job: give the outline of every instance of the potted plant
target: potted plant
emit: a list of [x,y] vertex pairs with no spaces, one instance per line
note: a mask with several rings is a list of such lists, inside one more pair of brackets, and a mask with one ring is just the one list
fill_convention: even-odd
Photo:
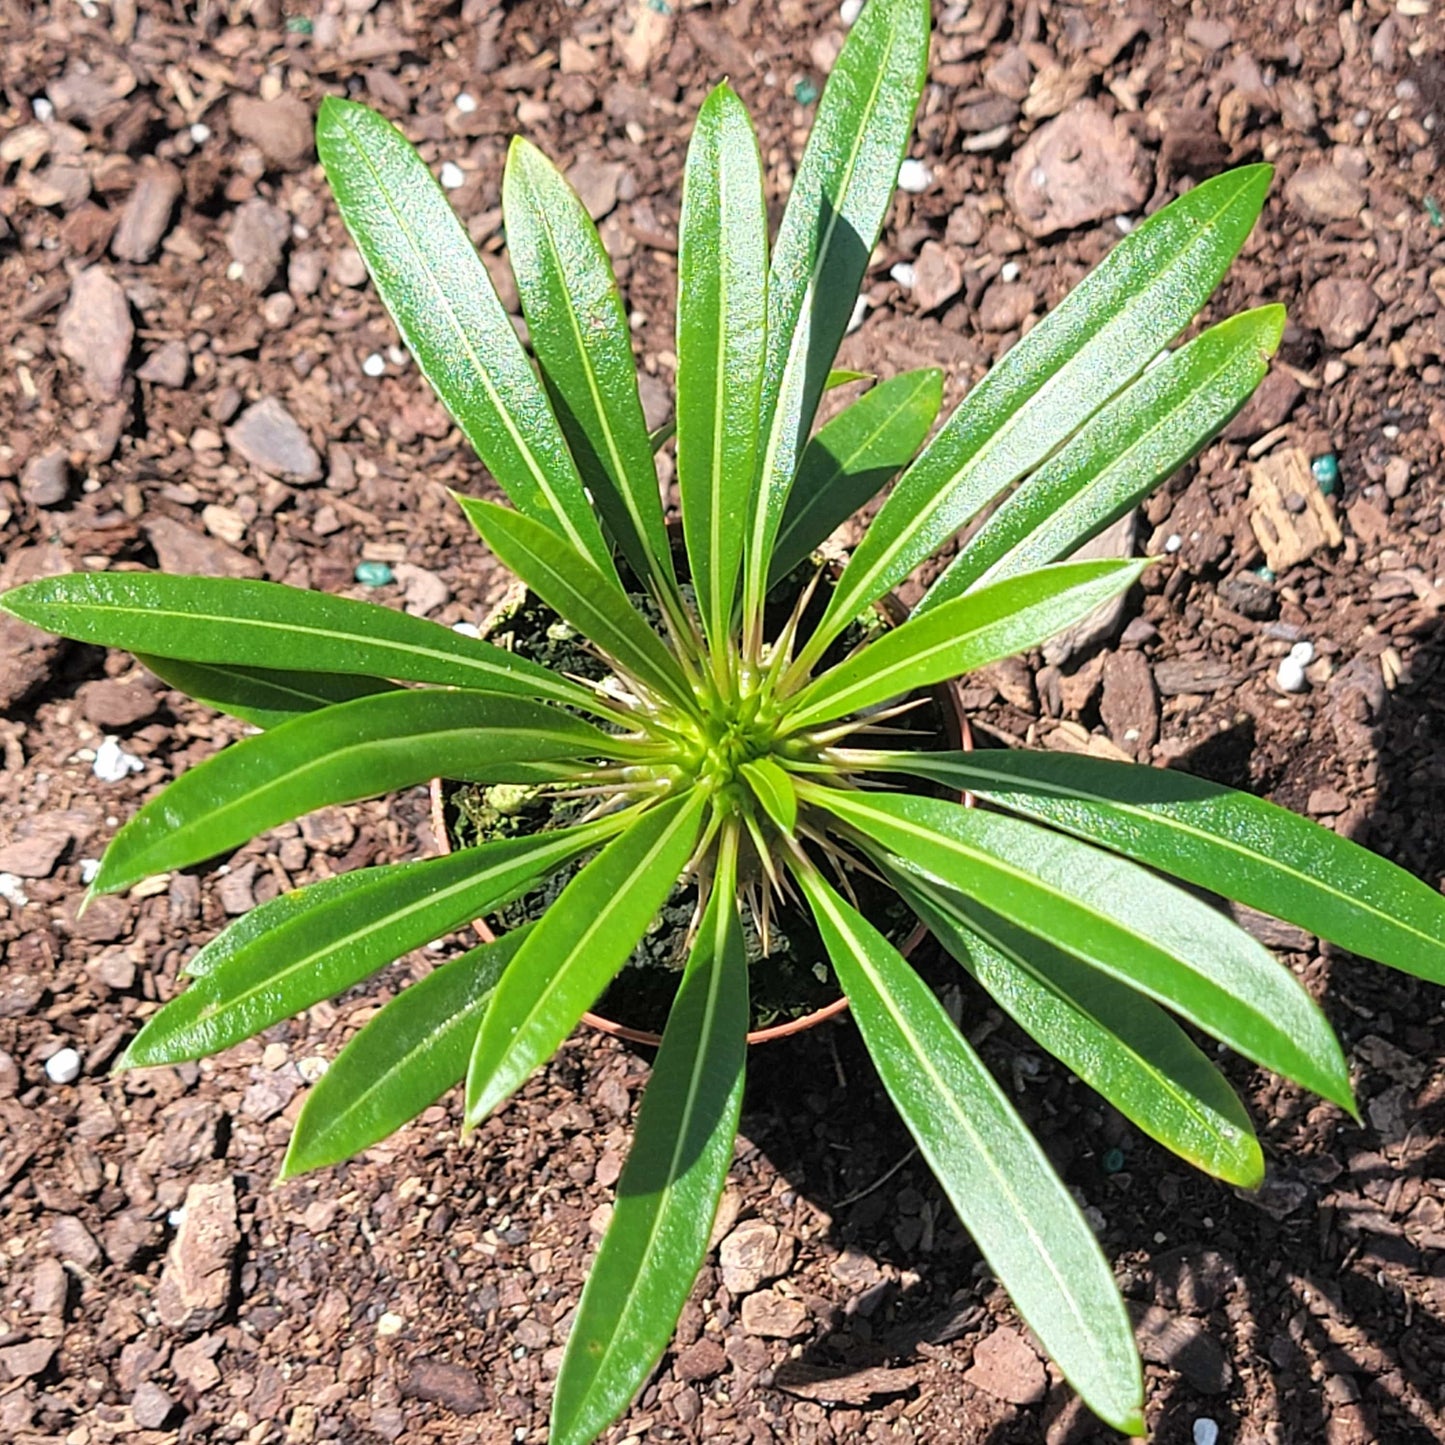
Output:
[[[189,960],[189,986],[146,1023],[121,1066],[173,1063],[219,1050],[360,981],[406,952],[499,908],[578,859],[586,860],[543,916],[440,966],[391,1002],[347,1045],[305,1103],[282,1173],[340,1161],[388,1134],[465,1077],[465,1125],[473,1128],[546,1061],[621,965],[681,876],[699,889],[690,946],[606,1233],[579,1304],[553,1399],[553,1441],[589,1442],[623,1411],[663,1351],[705,1253],[742,1102],[749,987],[743,906],[803,908],[814,921],[882,1080],[978,1247],[1065,1374],[1101,1419],[1143,1432],[1141,1372],[1125,1310],[1095,1235],[1000,1087],[885,932],[849,899],[855,877],[880,876],[1010,1015],[1144,1131],[1219,1178],[1248,1188],[1262,1179],[1262,1156],[1244,1107],[1177,1019],[1354,1112],[1346,1061],[1325,1016],[1290,971],[1177,880],[1239,900],[1423,978],[1445,980],[1445,902],[1421,882],[1343,839],[1264,801],[1165,770],[1023,751],[902,751],[864,733],[925,688],[1041,642],[1132,586],[1146,562],[1062,560],[1185,461],[1239,408],[1263,374],[1284,322],[1278,306],[1246,312],[1177,344],[1249,232],[1270,182],[1268,167],[1243,167],[1200,185],[1141,225],[992,371],[908,464],[838,576],[770,628],[769,592],[909,457],[932,420],[936,391],[884,383],[814,436],[813,421],[904,156],[928,56],[928,0],[869,0],[836,61],[777,236],[769,246],[758,152],[746,110],[725,84],[701,108],[687,160],[680,232],[676,454],[684,555],[670,547],[621,304],[597,233],[560,175],[525,141],[513,144],[503,192],[506,229],[533,350],[524,350],[445,196],[400,133],[364,106],[328,99],[318,119],[318,148],[343,215],[408,346],[512,504],[457,498],[495,556],[606,659],[594,685],[419,618],[269,583],[130,573],[50,577],[5,594],[3,606],[35,626],[137,653],[169,681],[263,729],[182,775],[116,833],[91,888],[106,893],[205,860],[306,811],[444,777],[590,794],[590,812],[571,825],[327,879],[273,899],[232,924]],[[993,508],[906,621],[839,648],[858,618],[964,526]]]

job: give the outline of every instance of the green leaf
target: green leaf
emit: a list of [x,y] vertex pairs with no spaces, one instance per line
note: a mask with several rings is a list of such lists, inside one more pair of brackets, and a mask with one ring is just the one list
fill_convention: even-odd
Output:
[[1144,222],[1008,353],[967,396],[890,495],[851,558],[822,625],[810,641],[808,658],[813,661],[851,620],[898,583],[1014,481],[1040,464],[1159,354],[1207,300],[1252,228],[1268,188],[1273,168],[1261,165],[1238,168],[1201,184]]
[[137,653],[137,659],[165,683],[205,705],[265,729],[326,706],[393,690],[395,685],[381,679],[353,675],[260,668],[242,668],[191,662]]
[[976,902],[884,862],[890,880],[941,943],[1026,1032],[1151,1137],[1197,1167],[1240,1188],[1257,1188],[1264,1178],[1264,1160],[1247,1111],[1226,1080],[1167,1012],[1133,990],[1019,929]]
[[1147,995],[1252,1060],[1299,1083],[1353,1113],[1354,1103],[1345,1059],[1326,1018],[1297,979],[1248,934],[1206,904],[1127,861],[1017,818],[929,798],[904,795],[863,795],[809,785],[800,789],[805,800],[822,806],[895,854],[903,865],[980,902],[1009,922]]
[[574,877],[540,922],[503,977],[478,1033],[467,1079],[465,1119],[468,1127],[477,1125],[552,1055],[631,953],[686,866],[698,839],[708,794],[700,788],[649,808]]
[[1147,562],[1109,561],[1063,563],[1010,578],[949,603],[886,633],[818,678],[792,700],[784,717],[787,730],[795,731],[881,703],[1034,647],[1085,617],[1134,583]]
[[508,252],[535,353],[581,477],[637,578],[654,578],[662,589],[675,584],[656,471],[640,400],[629,325],[610,262],[596,228],[575,191],[536,147],[516,136],[509,151],[503,181],[503,213]]
[[605,572],[612,569],[611,556],[552,408],[481,260],[439,185],[409,142],[389,121],[363,105],[329,96],[322,101],[317,120],[317,151],[344,221],[398,329],[426,377],[498,484],[519,509],[549,527]]
[[1181,772],[1080,757],[1021,751],[990,750],[968,753],[866,755],[868,768],[915,774],[1056,827],[1196,885],[1279,917],[1356,953],[1437,983],[1445,983],[1445,897],[1396,865],[1305,818],[1256,797]]
[[767,347],[761,410],[763,424],[757,488],[747,545],[743,613],[754,617],[764,597],[773,543],[818,403],[894,193],[899,166],[907,148],[926,69],[930,22],[929,0],[870,0],[850,31],[826,83],[777,237],[769,275]]
[[797,823],[797,796],[790,776],[772,757],[764,756],[741,764],[740,771],[770,819],[784,834],[792,835]]
[[[824,390],[830,390],[859,381],[874,379],[873,374],[848,370],[834,369],[829,372]],[[673,418],[664,423],[649,434],[650,445],[654,453],[660,450],[676,433],[676,420]]]
[[1014,1108],[940,1004],[895,948],[810,869],[797,873],[879,1076],[943,1189],[1022,1316],[1092,1410],[1115,1429],[1142,1435],[1143,1380],[1130,1324],[1108,1264],[1086,1220]]
[[932,368],[903,373],[871,389],[823,426],[805,447],[773,549],[769,575],[770,586],[783,579],[843,523],[871,499],[913,457],[937,415],[942,396],[942,372]]
[[588,565],[546,529],[520,512],[478,498],[456,497],[470,521],[502,564],[524,581],[531,590],[631,676],[654,693],[691,713],[697,706],[677,658],[642,617],[613,576],[607,576]]
[[85,642],[163,658],[230,667],[269,668],[279,661],[298,671],[357,675],[546,698],[608,716],[592,692],[489,643],[463,636],[442,625],[380,606],[268,582],[138,573],[75,573],[41,579],[0,595],[0,607],[37,627]]
[[685,539],[704,629],[715,653],[724,647],[730,627],[757,456],[759,402],[767,318],[767,225],[759,149],[746,108],[725,83],[712,91],[698,115],[685,166],[679,240],[677,342],[677,472]]
[[434,969],[388,1002],[350,1040],[309,1093],[295,1125],[280,1173],[281,1180],[346,1160],[382,1140],[422,1112],[463,1079],[474,1035],[499,977],[528,934],[529,924]]
[[748,1015],[748,974],[736,899],[736,854],[724,848],[708,906],[671,1011],[657,1059],[638,1114],[634,1144],[618,1184],[616,1206],[579,1302],[553,1398],[551,1432],[552,1445],[588,1445],[625,1409],[665,1349],[703,1261],[732,1156],[743,1091]]
[[1133,506],[1196,453],[1239,410],[1265,374],[1285,323],[1284,307],[1270,306],[1238,315],[1209,330],[1150,369],[1097,413],[1066,445],[1005,500],[967,544],[914,611],[919,614],[983,582],[990,582],[1063,558]]
[[589,757],[616,757],[629,753],[625,745],[572,715],[531,700],[466,690],[393,691],[305,714],[260,735],[244,739],[183,774],[146,805],[114,836],[91,888],[96,893],[114,892],[148,876],[201,862],[287,821],[324,806],[353,802],[441,776],[476,782],[534,782],[569,775],[558,763]]
[[118,1068],[148,1067],[202,1057],[219,1051],[352,986],[407,953],[519,896],[546,875],[618,830],[616,819],[535,838],[510,838],[421,862],[364,870],[364,883],[331,879],[297,891],[305,896],[289,909],[271,911],[265,928],[234,926],[245,935],[241,944],[228,943],[225,932],[211,945],[222,957],[209,963],[194,959],[195,981],[148,1021],[117,1064]]

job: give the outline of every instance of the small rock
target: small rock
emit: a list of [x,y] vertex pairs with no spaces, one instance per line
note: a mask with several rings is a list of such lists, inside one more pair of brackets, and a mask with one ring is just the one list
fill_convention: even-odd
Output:
[[98,679],[83,685],[76,695],[86,719],[105,730],[129,728],[154,716],[158,705],[156,695],[141,682],[125,683],[110,679]]
[[330,268],[332,277],[338,285],[350,288],[358,288],[366,283],[368,274],[364,259],[356,248],[348,246],[338,249],[332,257]]
[[183,189],[182,175],[173,165],[148,157],[141,161],[135,187],[123,210],[111,244],[111,251],[118,259],[138,264],[151,260],[170,226],[174,209]]
[[450,598],[450,588],[437,574],[426,569],[409,563],[398,563],[393,570],[394,577],[403,589],[405,610],[412,615],[427,616],[445,604]]
[[1276,674],[1276,680],[1281,689],[1288,693],[1302,693],[1307,689],[1308,683],[1303,665],[1290,653],[1279,662]]
[[1022,227],[1037,239],[1137,209],[1148,199],[1150,187],[1137,142],[1126,127],[1112,118],[1093,100],[1081,100],[1034,133],[1018,151],[1007,185],[1007,195]]
[[440,1404],[457,1414],[469,1416],[478,1413],[486,1405],[486,1397],[476,1372],[460,1364],[422,1357],[412,1363],[410,1374],[402,1385],[402,1394],[407,1397]]
[[51,1082],[62,1085],[72,1083],[80,1076],[82,1061],[80,1054],[73,1048],[65,1047],[52,1054],[45,1064],[45,1072]]
[[59,1346],[59,1340],[41,1338],[0,1350],[0,1370],[6,1380],[16,1382],[30,1379],[43,1373],[49,1366]]
[[183,341],[175,340],[165,343],[150,355],[136,374],[141,380],[173,389],[178,389],[184,386],[190,374],[190,352]]
[[321,460],[303,430],[277,398],[268,396],[248,408],[226,432],[227,443],[253,466],[268,474],[300,482],[315,482],[322,476]]
[[1322,163],[1303,167],[1290,178],[1285,187],[1285,197],[1293,209],[1305,220],[1321,224],[1333,221],[1355,220],[1367,203],[1367,194],[1360,184],[1332,164]]
[[103,1231],[104,1251],[117,1267],[127,1270],[133,1269],[144,1256],[157,1247],[160,1240],[160,1224],[151,1220],[138,1210],[127,1210],[111,1219]]
[[591,218],[598,222],[614,209],[619,198],[619,190],[627,168],[621,163],[584,158],[578,160],[566,173],[566,177],[576,191]]
[[56,448],[31,458],[22,469],[20,487],[22,498],[31,505],[38,507],[55,507],[65,502],[69,494],[69,463],[64,449]]
[[923,194],[933,183],[933,174],[930,168],[921,160],[914,158],[905,158],[900,165],[897,184],[900,189],[909,194]]
[[1145,1361],[1179,1371],[1193,1389],[1201,1393],[1218,1394],[1228,1389],[1233,1372],[1222,1347],[1202,1322],[1159,1307],[1133,1305],[1131,1312],[1141,1356]]
[[186,1334],[197,1334],[216,1324],[224,1316],[231,1297],[235,1256],[240,1240],[234,1182],[228,1177],[217,1183],[194,1183],[187,1192],[180,1225],[170,1248],[155,1297],[155,1307],[163,1325]]
[[1303,388],[1291,373],[1280,367],[1268,372],[1247,403],[1225,428],[1224,435],[1229,440],[1249,442],[1270,432],[1288,420],[1303,394]]
[[1219,595],[1224,604],[1245,617],[1256,620],[1268,619],[1277,612],[1278,602],[1273,586],[1253,572],[1241,572],[1230,576],[1220,584]]
[[1104,660],[1100,715],[1112,741],[1120,748],[1140,759],[1146,759],[1159,734],[1159,705],[1152,672],[1147,661],[1140,652],[1130,650],[1109,653]]
[[310,109],[298,96],[284,94],[271,101],[243,95],[232,96],[228,104],[228,116],[232,128],[238,136],[255,144],[271,167],[288,170],[300,168],[311,156],[313,148],[313,129]]
[[720,1374],[728,1365],[727,1357],[721,1345],[712,1337],[704,1336],[681,1352],[674,1361],[672,1371],[675,1379],[685,1383],[693,1383],[708,1380]]
[[47,1257],[38,1262],[32,1276],[30,1299],[32,1311],[41,1318],[58,1318],[64,1315],[69,1295],[69,1278],[64,1267],[58,1259]]
[[1017,1405],[1030,1405],[1042,1400],[1046,1391],[1047,1375],[1043,1363],[1018,1332],[1007,1326],[1001,1326],[983,1339],[975,1349],[973,1363],[963,1376],[970,1384],[996,1397]]
[[125,751],[116,737],[105,737],[97,751],[91,767],[94,776],[103,782],[118,783],[131,773],[143,770],[145,762],[139,757]]
[[1192,1439],[1193,1445],[1217,1445],[1219,1438],[1219,1426],[1214,1420],[1208,1417],[1199,1417],[1193,1422],[1192,1431]]
[[76,274],[68,300],[55,328],[61,351],[80,368],[88,390],[96,400],[111,401],[120,396],[135,332],[126,295],[119,283],[103,267],[93,266]]
[[[1083,653],[1115,636],[1122,625],[1127,605],[1127,593],[1104,604],[1072,627],[1049,641],[1042,647],[1045,661],[1054,666],[1061,666],[1077,653]],[[1131,510],[1072,554],[1074,560],[1121,558],[1133,555],[1137,540],[1137,512]]]
[[462,168],[453,161],[448,160],[443,163],[439,169],[438,178],[440,185],[446,190],[451,191],[460,189],[465,183],[466,175]]
[[238,207],[227,234],[227,244],[243,284],[258,294],[267,291],[280,271],[285,246],[290,234],[290,222],[283,211],[259,198],[252,198]]
[[1019,328],[1032,314],[1037,304],[1036,294],[1026,285],[999,280],[992,284],[981,298],[978,311],[978,324],[983,331],[994,333],[1008,332]]
[[770,1289],[765,1289],[749,1295],[741,1302],[740,1317],[743,1330],[751,1336],[786,1339],[796,1337],[808,1331],[808,1317],[806,1307],[798,1300],[790,1298]]
[[1324,277],[1312,287],[1306,299],[1305,318],[1320,332],[1328,346],[1344,350],[1351,346],[1371,328],[1381,308],[1381,304],[1370,284],[1359,277]]
[[137,1388],[131,1402],[132,1417],[136,1425],[143,1430],[160,1430],[177,1406],[171,1397],[158,1385],[151,1381],[144,1381]]
[[766,1281],[783,1276],[792,1265],[795,1247],[792,1237],[783,1235],[774,1225],[759,1219],[750,1219],[742,1222],[723,1239],[719,1251],[719,1262],[724,1285],[734,1295],[749,1294]]
[[922,248],[915,266],[913,294],[920,311],[929,312],[939,308],[960,292],[963,279],[961,265],[951,250],[935,241],[928,241]]
[[180,574],[256,578],[262,574],[260,564],[217,539],[205,535],[172,518],[156,517],[143,523],[143,529],[157,554],[161,570]]
[[188,1385],[199,1395],[213,1389],[220,1381],[221,1375],[213,1357],[222,1349],[223,1341],[221,1335],[205,1335],[177,1349],[172,1358],[172,1367],[177,1380]]
[[79,1218],[69,1215],[58,1215],[53,1218],[50,1229],[50,1242],[60,1259],[86,1270],[92,1270],[101,1263],[103,1256],[99,1243]]
[[1230,664],[1211,658],[1167,658],[1160,661],[1154,669],[1154,680],[1159,693],[1166,697],[1213,693],[1233,684],[1238,680]]

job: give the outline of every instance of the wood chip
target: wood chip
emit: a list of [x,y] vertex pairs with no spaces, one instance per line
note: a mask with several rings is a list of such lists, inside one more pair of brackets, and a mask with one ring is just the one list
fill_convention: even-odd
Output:
[[1323,496],[1311,472],[1308,455],[1300,448],[1289,448],[1273,454],[1250,468],[1250,525],[1266,557],[1267,565],[1278,574],[1305,560],[1323,548],[1337,548],[1343,543],[1343,535],[1331,503]]

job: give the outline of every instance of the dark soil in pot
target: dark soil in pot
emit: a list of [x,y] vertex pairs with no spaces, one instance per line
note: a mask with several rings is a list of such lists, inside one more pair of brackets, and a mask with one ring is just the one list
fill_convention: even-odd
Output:
[[[750,910],[744,908],[744,929],[749,958],[753,1031],[779,1026],[835,1004],[840,993],[819,934],[806,910],[787,905],[772,912],[767,956]],[[697,905],[697,887],[691,882],[676,886],[657,919],[592,1011],[637,1031],[662,1032],[685,958],[687,933]],[[592,807],[591,799],[557,798],[524,786],[466,784],[442,781],[441,812],[449,846],[472,846],[492,839],[542,831],[574,823]],[[520,591],[501,606],[484,629],[489,639],[557,671],[600,681],[609,671],[569,625],[535,596]],[[901,946],[917,926],[913,915],[891,890],[864,874],[849,874],[861,909],[879,929]],[[555,874],[542,886],[486,919],[498,934],[541,916],[591,854]],[[906,717],[909,734],[889,740],[901,747],[933,748],[953,745],[943,702],[935,696]],[[774,592],[767,618],[767,635],[776,635],[813,573],[812,565],[803,565]],[[866,634],[858,623],[839,639],[824,659],[825,668],[845,656]],[[821,616],[826,602],[826,585],[819,587],[804,617],[803,637]],[[878,628],[890,624],[880,615]]]

